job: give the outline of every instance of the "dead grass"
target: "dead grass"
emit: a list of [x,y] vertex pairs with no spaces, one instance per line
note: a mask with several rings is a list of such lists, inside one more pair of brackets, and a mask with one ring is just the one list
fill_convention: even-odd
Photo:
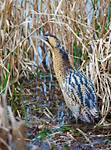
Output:
[[[42,45],[43,50],[39,51],[40,47],[38,40],[32,39],[31,34],[38,35],[48,33],[53,34],[59,38],[63,43],[63,44],[70,55],[75,68],[78,68],[88,76],[89,76],[96,87],[98,97],[101,104],[99,108],[103,118],[108,114],[111,108],[110,101],[111,103],[111,3],[109,0],[103,1],[104,0],[98,1],[94,0],[78,1],[73,0],[67,1],[66,0],[56,1],[49,0],[43,1],[35,1],[31,0],[27,1],[18,1],[20,0],[12,1],[2,0],[0,3],[0,94],[5,93],[7,96],[7,88],[12,100],[14,94],[12,89],[12,85],[15,90],[14,83],[20,84],[18,81],[21,72],[28,77],[26,70],[35,71],[35,66],[37,68],[42,67],[46,71],[43,62],[43,58],[41,61],[40,57],[44,58],[44,61],[46,61],[45,56],[46,55],[44,45]],[[50,64],[50,60],[48,57],[49,62]]]
[[4,150],[19,149],[24,150],[25,146],[25,142],[24,137],[26,131],[26,127],[25,122],[21,120],[17,121],[16,120],[14,117],[11,109],[9,105],[8,107],[6,103],[6,98],[4,94],[3,93],[0,97],[0,148]]

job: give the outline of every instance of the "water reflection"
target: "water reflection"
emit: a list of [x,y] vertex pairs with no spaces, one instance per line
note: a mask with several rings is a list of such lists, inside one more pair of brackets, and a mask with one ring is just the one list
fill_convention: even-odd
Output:
[[[24,102],[27,114],[27,118],[30,124],[31,128],[31,129],[28,134],[30,138],[30,142],[31,142],[35,145],[42,147],[43,150],[50,149],[49,145],[47,144],[47,140],[50,141],[50,143],[53,147],[53,142],[57,143],[56,144],[56,149],[63,149],[63,147],[70,142],[70,148],[68,149],[89,149],[94,150],[97,148],[102,148],[106,149],[107,145],[109,145],[109,139],[101,135],[104,135],[111,132],[110,130],[108,131],[104,129],[100,129],[96,130],[94,128],[94,124],[90,124],[80,121],[79,120],[78,124],[76,123],[72,113],[65,105],[63,96],[57,81],[53,75],[48,74],[42,75],[42,74],[31,80],[29,85],[23,87],[24,91],[27,87],[27,90],[29,90],[31,94],[27,97],[25,97]],[[45,140],[43,140],[41,145],[40,146],[41,140],[36,138],[43,135],[48,132],[49,136],[44,136],[48,138]],[[85,136],[79,132],[78,131],[77,129],[80,129],[85,134],[86,134],[87,139],[85,139]],[[72,128],[71,130],[63,130],[64,126]],[[72,138],[66,134],[70,134],[75,139],[70,139]],[[91,141],[94,148],[92,147],[90,141]],[[53,134],[57,136],[52,136]],[[74,130],[72,133],[72,129]]]
[[[25,85],[25,88],[29,89],[31,93],[33,96],[33,98],[29,97],[31,96],[28,97],[26,102],[29,103],[27,109],[28,114],[29,112],[33,114],[33,109],[41,107],[46,107],[50,110],[54,117],[55,116],[56,116],[58,124],[63,125],[68,123],[72,116],[73,117],[72,113],[66,106],[64,102],[64,99],[61,91],[57,81],[55,80],[53,80],[53,76],[52,74],[48,76],[50,77],[44,77],[41,75],[33,80],[27,87]],[[40,111],[37,111],[37,113],[41,113],[41,109]],[[30,111],[29,108],[29,104],[30,106]]]

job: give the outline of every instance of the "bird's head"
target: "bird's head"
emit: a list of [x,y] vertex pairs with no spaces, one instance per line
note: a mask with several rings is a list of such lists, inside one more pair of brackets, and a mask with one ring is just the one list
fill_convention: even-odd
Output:
[[53,35],[49,34],[45,34],[44,36],[38,36],[39,38],[40,39],[49,47],[52,49],[57,48],[59,48],[61,44],[61,43],[57,37]]
[[59,39],[55,36],[50,34],[46,34],[43,36],[36,36],[36,38],[38,38],[46,44],[50,49],[53,55],[53,59],[55,55],[56,56],[58,55],[64,58],[63,59],[65,59],[65,58],[68,59],[68,56],[66,52],[65,51],[64,47],[61,43]]

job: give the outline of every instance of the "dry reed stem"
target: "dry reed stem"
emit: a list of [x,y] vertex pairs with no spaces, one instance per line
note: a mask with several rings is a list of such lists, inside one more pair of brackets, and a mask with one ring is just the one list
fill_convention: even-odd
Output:
[[84,136],[88,143],[89,142],[92,148],[93,147],[94,147],[90,139],[88,138],[87,134],[86,134],[81,130],[78,128],[75,129],[77,130]]
[[[6,150],[8,149],[11,150],[13,146],[13,149],[19,149],[24,150],[25,146],[24,136],[25,132],[26,126],[24,121],[19,121],[17,122],[14,117],[11,109],[8,105],[7,107],[6,100],[6,98],[4,94],[3,93],[0,97],[0,133],[1,131],[0,138],[0,148]],[[10,121],[9,119],[10,116]],[[9,112],[9,114],[7,113]],[[7,111],[8,109],[8,112]]]
[[[0,3],[0,66],[0,71],[1,81],[0,92],[3,93],[4,89],[6,89],[5,83],[8,76],[8,82],[9,82],[18,77],[21,70],[30,69],[28,70],[33,70],[36,63],[38,68],[40,64],[45,71],[44,66],[40,58],[40,57],[44,58],[46,54],[45,50],[40,50],[40,45],[37,39],[32,39],[31,35],[34,34],[35,36],[47,33],[53,34],[59,38],[62,42],[69,54],[71,55],[72,63],[75,64],[75,59],[77,68],[84,72],[88,76],[89,76],[96,87],[97,94],[100,99],[101,104],[99,109],[100,109],[102,116],[103,116],[107,113],[111,106],[110,104],[111,100],[111,24],[110,19],[111,13],[110,8],[111,4],[109,0],[103,1],[82,1],[78,0],[78,1],[73,0],[69,1],[62,0],[58,1],[47,0],[43,1],[35,1],[31,0],[27,1],[12,1],[2,0]],[[9,89],[13,88],[8,83]],[[24,76],[27,73],[24,71]],[[79,65],[81,60],[81,66]],[[12,93],[10,89],[10,94]]]

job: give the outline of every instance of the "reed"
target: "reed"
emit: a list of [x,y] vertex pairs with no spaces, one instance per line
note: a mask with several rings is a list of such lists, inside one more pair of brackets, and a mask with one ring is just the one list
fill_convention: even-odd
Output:
[[[59,38],[62,42],[71,57],[73,63],[76,69],[78,69],[85,73],[92,81],[95,84],[98,97],[98,100],[101,104],[99,108],[103,118],[109,113],[111,100],[111,4],[110,0],[102,1],[104,0],[90,0],[92,1],[87,0],[83,1],[79,0],[72,0],[68,1],[64,0],[59,1],[59,0],[54,1],[52,0],[44,0],[46,1],[38,0],[34,1],[34,0],[25,1],[19,0],[14,1],[10,0],[2,0],[0,3],[0,94],[8,92],[13,100],[13,88],[16,82],[19,86],[19,80],[21,72],[26,76],[28,76],[27,70],[35,71],[35,66],[37,68],[42,67],[45,72],[46,70],[43,61],[46,63],[46,55],[47,57],[46,49],[38,40],[33,39],[31,35],[37,35],[44,34],[48,33],[53,34]],[[41,55],[43,59],[40,59]],[[50,57],[49,59],[48,59],[50,64]],[[40,46],[42,48],[40,51]],[[8,90],[6,90],[8,86]]]
[[12,112],[11,107],[7,105],[6,100],[6,95],[4,94],[3,93],[0,97],[0,132],[1,130],[0,139],[0,148],[5,150],[9,149],[10,150],[15,149],[19,149],[24,150],[25,146],[25,142],[24,138],[26,131],[26,126],[25,121],[19,120],[18,122],[15,118]]

